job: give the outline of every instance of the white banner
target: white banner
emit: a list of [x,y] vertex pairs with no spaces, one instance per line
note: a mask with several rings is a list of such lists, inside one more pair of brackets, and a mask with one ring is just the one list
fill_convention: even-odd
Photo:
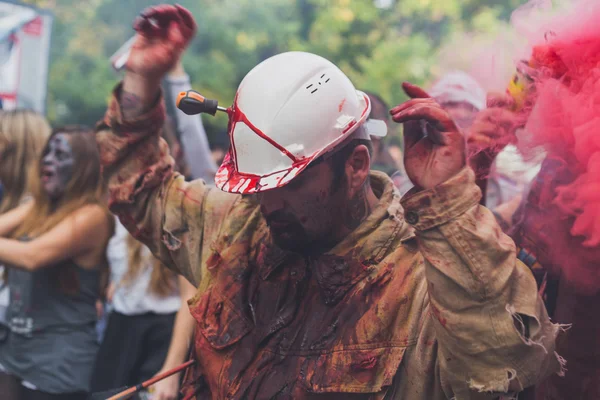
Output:
[[16,1],[5,0],[0,2],[0,97],[4,109],[25,108],[32,109],[41,113],[45,114],[52,24],[53,16],[49,11],[33,7]]

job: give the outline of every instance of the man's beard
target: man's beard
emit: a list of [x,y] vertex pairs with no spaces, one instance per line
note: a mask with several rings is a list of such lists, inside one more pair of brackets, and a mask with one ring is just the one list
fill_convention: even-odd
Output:
[[280,226],[269,224],[274,219],[268,218],[267,223],[269,227],[271,236],[273,241],[280,249],[304,255],[315,255],[323,253],[335,246],[336,242],[332,240],[333,236],[333,232],[328,232],[319,237],[311,237],[299,222],[288,220],[285,221],[285,225]]
[[266,222],[269,227],[272,239],[277,246],[284,250],[300,253],[304,252],[311,242],[305,230],[299,222],[292,217],[284,215],[282,212],[276,212],[266,217]]
[[328,251],[336,244],[334,227],[338,225],[344,210],[340,205],[345,195],[345,175],[341,179],[331,185],[331,192],[328,199],[323,199],[322,203],[314,206],[320,208],[311,215],[313,222],[319,221],[314,231],[307,231],[294,214],[281,210],[272,213],[264,217],[269,228],[273,242],[281,249],[305,255],[309,254],[312,255],[318,254]]

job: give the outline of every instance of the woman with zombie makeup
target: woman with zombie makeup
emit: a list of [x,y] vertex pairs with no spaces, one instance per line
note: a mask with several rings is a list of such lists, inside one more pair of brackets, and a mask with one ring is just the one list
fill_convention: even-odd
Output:
[[30,399],[85,399],[93,364],[98,347],[94,328],[97,318],[95,304],[101,293],[101,275],[105,268],[105,249],[113,227],[113,221],[105,209],[99,157],[93,134],[82,127],[67,127],[54,130],[44,148],[38,164],[39,171],[31,187],[33,201],[0,216],[0,262],[8,266],[8,278],[11,301],[6,314],[11,333],[0,345],[0,392],[5,400]]

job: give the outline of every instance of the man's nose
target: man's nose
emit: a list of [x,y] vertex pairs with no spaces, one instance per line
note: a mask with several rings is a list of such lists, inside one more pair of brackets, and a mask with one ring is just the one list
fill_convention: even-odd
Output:
[[262,215],[268,215],[283,208],[284,208],[284,203],[283,199],[277,192],[277,190],[270,190],[272,191],[267,191],[259,194],[259,199]]

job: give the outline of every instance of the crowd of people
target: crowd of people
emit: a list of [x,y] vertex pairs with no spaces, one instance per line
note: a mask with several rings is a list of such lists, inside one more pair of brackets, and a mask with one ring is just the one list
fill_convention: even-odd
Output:
[[[79,126],[64,126],[52,130],[44,117],[28,110],[0,112],[0,139],[2,195],[0,205],[0,226],[3,250],[0,261],[3,271],[1,294],[0,392],[5,399],[87,399],[90,392],[109,393],[112,389],[136,385],[187,360],[194,323],[186,304],[196,289],[186,280],[167,269],[108,212],[106,185],[102,184],[100,158],[92,129]],[[201,119],[178,112],[164,122],[162,133],[174,156],[177,170],[189,179],[214,180],[219,154],[212,154]],[[178,92],[192,89],[189,77],[178,62],[165,78],[164,87],[176,99]],[[155,384],[152,391],[155,399],[174,399],[179,389],[179,374]]]
[[[210,144],[200,117],[176,110],[175,98],[192,87],[179,59],[197,29],[192,16],[180,6],[159,6],[145,11],[134,25],[138,34],[123,82],[117,85],[103,120],[94,128],[68,125],[52,129],[44,117],[28,110],[0,111],[0,395],[7,400],[106,398],[193,359],[195,364],[136,393],[137,398],[184,399],[467,399],[600,399],[600,325],[593,311],[599,300],[600,247],[572,233],[576,215],[566,215],[554,199],[559,188],[578,180],[582,171],[568,158],[548,152],[544,158],[526,159],[518,150],[517,132],[527,127],[509,95],[487,93],[474,78],[459,70],[445,75],[426,90],[406,83],[403,88],[410,100],[392,108],[376,93],[358,91],[338,67],[316,55],[298,52],[283,53],[265,60],[246,75],[228,112],[229,128]],[[385,135],[402,123],[404,143]]]

